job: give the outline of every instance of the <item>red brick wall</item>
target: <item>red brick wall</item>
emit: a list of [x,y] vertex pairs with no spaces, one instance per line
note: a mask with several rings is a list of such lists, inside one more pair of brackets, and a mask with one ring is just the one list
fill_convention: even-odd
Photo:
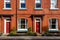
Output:
[[[49,28],[49,19],[52,18],[58,18],[56,19],[60,20],[60,4],[60,0],[58,0],[58,7],[59,9],[57,10],[50,10],[50,0],[42,0],[42,8],[44,9],[40,10],[36,10],[34,9],[35,7],[35,0],[26,0],[26,5],[27,9],[25,10],[20,10],[19,7],[19,2],[21,1],[17,0],[17,15],[18,13],[17,17],[17,21],[22,18],[28,19],[28,27],[35,27],[31,24],[33,24],[33,22],[30,16],[32,15],[30,14],[45,14],[45,16],[43,16],[42,25],[42,31],[46,30],[45,29],[45,27]],[[12,21],[11,19],[11,29],[14,27],[16,27],[16,0],[11,0],[11,8],[13,9],[9,10],[4,10],[3,7],[4,9],[4,0],[3,1],[1,0],[0,1],[0,14],[11,14],[15,15],[11,17]],[[0,19],[1,21],[0,22],[3,22],[1,23],[0,24],[0,27],[2,27],[2,32],[3,30],[4,25],[3,27],[4,21],[3,20],[4,18],[2,15],[2,21],[1,18]],[[59,22],[59,27],[60,25],[60,21]],[[17,24],[17,26],[18,26],[18,25]],[[60,30],[60,27],[59,28]]]
[[[11,28],[16,27],[16,0],[11,0],[11,7],[12,9],[11,10],[7,10],[6,8],[6,10],[2,8],[4,8],[4,0],[0,0],[0,14],[13,14],[13,16],[11,16],[11,25],[10,29],[13,29]],[[4,32],[4,19],[8,17],[5,17],[1,16],[0,19],[0,29],[1,27],[0,31]]]

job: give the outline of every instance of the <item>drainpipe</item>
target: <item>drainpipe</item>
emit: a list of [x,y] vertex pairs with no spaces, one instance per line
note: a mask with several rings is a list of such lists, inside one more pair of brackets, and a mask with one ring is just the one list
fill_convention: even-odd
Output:
[[17,0],[16,1],[16,31],[17,29]]

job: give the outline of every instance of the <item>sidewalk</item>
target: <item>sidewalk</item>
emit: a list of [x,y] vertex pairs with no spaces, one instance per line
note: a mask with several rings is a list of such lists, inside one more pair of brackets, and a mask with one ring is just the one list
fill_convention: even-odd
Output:
[[0,36],[0,40],[53,40],[51,39],[56,40],[60,40],[60,37],[58,36]]

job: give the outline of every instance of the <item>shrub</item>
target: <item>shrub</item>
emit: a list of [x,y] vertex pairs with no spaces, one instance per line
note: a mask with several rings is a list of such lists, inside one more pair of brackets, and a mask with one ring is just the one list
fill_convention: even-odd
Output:
[[10,35],[15,35],[16,33],[16,31],[12,31],[11,30]]
[[30,36],[36,36],[38,35],[34,32],[32,32],[32,28],[30,27],[29,26],[27,34]]
[[28,33],[32,32],[32,28],[30,26],[28,29]]
[[17,34],[16,29],[14,26],[13,30],[11,30],[9,35],[12,36]]

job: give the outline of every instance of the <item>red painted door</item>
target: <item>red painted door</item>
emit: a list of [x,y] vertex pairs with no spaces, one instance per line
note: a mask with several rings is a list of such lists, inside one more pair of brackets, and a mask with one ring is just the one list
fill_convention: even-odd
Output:
[[36,22],[36,32],[39,33],[40,33],[40,22]]
[[6,22],[6,33],[9,33],[10,22]]

